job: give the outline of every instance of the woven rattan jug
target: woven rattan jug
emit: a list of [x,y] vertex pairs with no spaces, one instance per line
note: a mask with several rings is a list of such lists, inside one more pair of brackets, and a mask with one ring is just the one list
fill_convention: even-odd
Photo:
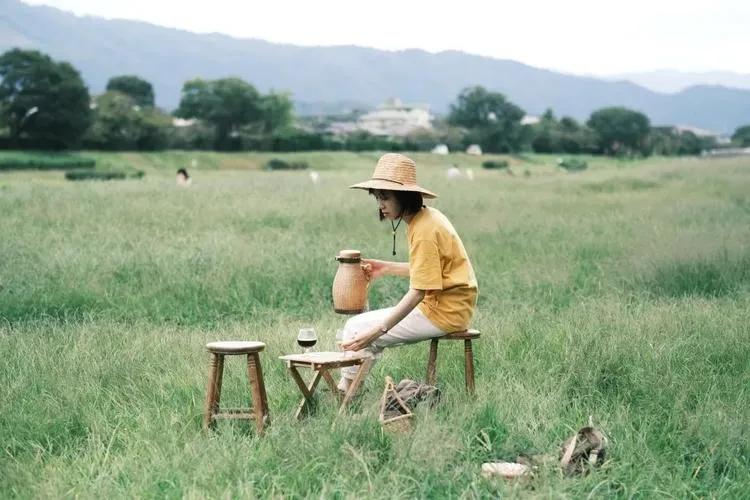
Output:
[[336,313],[343,314],[358,314],[364,311],[367,303],[368,285],[369,283],[364,272],[361,268],[361,254],[359,250],[341,250],[336,258],[339,263],[338,269],[333,282],[332,291],[334,309]]

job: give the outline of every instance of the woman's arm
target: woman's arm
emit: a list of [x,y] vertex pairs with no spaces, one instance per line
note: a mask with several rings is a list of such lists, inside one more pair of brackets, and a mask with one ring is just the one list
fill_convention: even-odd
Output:
[[386,275],[405,277],[409,277],[409,266],[408,262],[394,262],[371,259],[362,259],[362,268],[370,280]]
[[378,338],[385,334],[382,329],[390,330],[411,312],[423,299],[425,295],[425,290],[410,289],[398,303],[382,325],[376,325],[368,331],[361,332],[348,342],[342,343],[342,347],[346,350],[353,351],[358,351],[368,346]]

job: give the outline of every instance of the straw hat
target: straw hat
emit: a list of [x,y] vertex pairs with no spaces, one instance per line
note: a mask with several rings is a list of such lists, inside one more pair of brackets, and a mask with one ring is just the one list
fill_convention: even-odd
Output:
[[420,192],[424,198],[436,198],[437,195],[417,185],[416,178],[416,165],[413,160],[404,155],[396,153],[387,153],[380,158],[376,166],[373,174],[370,180],[350,186],[350,188],[366,189],[367,190],[371,189]]

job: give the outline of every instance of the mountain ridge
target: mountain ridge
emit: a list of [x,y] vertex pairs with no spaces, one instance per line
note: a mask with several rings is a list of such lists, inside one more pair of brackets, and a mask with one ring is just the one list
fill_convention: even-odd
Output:
[[168,109],[176,108],[184,81],[197,77],[211,79],[232,76],[243,78],[264,92],[272,90],[290,92],[299,109],[310,103],[358,103],[371,108],[394,96],[406,102],[427,102],[436,113],[446,113],[462,89],[472,85],[481,85],[504,94],[530,114],[539,114],[551,107],[557,116],[567,115],[583,121],[596,109],[607,106],[624,106],[644,112],[655,125],[682,123],[727,133],[750,120],[750,91],[711,86],[695,86],[674,94],[658,93],[628,81],[608,81],[594,77],[573,75],[535,67],[520,62],[471,54],[454,50],[432,53],[419,49],[389,51],[352,45],[306,47],[251,38],[238,38],[220,33],[202,34],[140,21],[79,16],[52,7],[27,5],[17,0],[0,0],[0,53],[15,46],[40,50],[56,59],[69,61],[79,70],[93,93],[102,92],[109,77],[122,74],[136,74],[153,83],[158,105]]
[[709,71],[697,72],[666,69],[625,73],[601,77],[607,80],[619,80],[623,79],[631,81],[651,90],[663,93],[675,93],[694,86],[709,85],[718,85],[729,88],[750,90],[750,73],[743,73],[728,71]]

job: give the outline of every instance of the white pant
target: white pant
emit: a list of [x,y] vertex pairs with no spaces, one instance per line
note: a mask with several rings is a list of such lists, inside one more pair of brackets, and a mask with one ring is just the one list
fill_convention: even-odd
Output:
[[[384,348],[413,343],[445,335],[445,333],[436,326],[423,314],[419,308],[415,307],[410,313],[397,324],[362,351],[369,352],[375,360],[381,357]],[[355,316],[346,321],[343,335],[345,340],[351,339],[361,332],[377,327],[381,327],[394,308],[393,307],[366,312]],[[341,368],[341,373],[344,378],[354,379],[359,366]]]

